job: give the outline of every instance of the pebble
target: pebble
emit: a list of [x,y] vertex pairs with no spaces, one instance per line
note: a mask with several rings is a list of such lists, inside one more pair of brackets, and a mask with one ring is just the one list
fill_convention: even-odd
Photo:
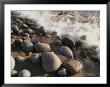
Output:
[[68,70],[68,75],[73,75],[79,72],[83,69],[83,64],[77,60],[74,60],[72,59],[62,64],[62,66]]
[[19,71],[18,76],[21,77],[31,77],[31,72],[28,70],[24,69],[24,70]]
[[65,68],[60,68],[62,69],[58,70],[57,74],[61,76],[66,76],[67,74],[67,69]]
[[73,58],[73,54],[70,48],[66,46],[62,46],[59,48],[59,52],[60,52],[67,57]]
[[32,52],[33,50],[33,46],[32,42],[26,40],[21,43],[22,51],[27,52]]
[[39,43],[41,42],[37,43],[34,45],[34,51],[38,53],[39,52],[49,52],[50,51],[50,47],[49,44],[43,43]]
[[53,72],[57,70],[60,66],[62,63],[59,57],[53,52],[46,52],[41,55],[42,59],[42,63],[43,69],[47,72]]
[[66,37],[65,36],[62,40],[62,44],[69,47],[71,49],[73,49],[75,45],[75,44],[70,38]]

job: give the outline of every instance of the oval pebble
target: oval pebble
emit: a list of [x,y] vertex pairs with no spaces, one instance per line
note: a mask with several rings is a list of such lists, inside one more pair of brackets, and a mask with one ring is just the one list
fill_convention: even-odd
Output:
[[72,48],[76,45],[75,44],[69,37],[64,37],[62,40],[62,44],[69,47],[70,49],[74,49]]
[[65,68],[60,68],[62,69],[58,70],[57,74],[58,72],[58,75],[62,76],[66,76],[67,74],[67,69]]
[[42,63],[43,69],[47,72],[53,72],[57,70],[60,66],[62,63],[59,57],[53,52],[46,52],[41,55],[42,59]]
[[25,69],[20,71],[19,70],[18,76],[21,77],[30,77],[31,75],[30,71]]
[[73,58],[73,54],[70,48],[66,46],[62,46],[59,48],[59,52],[60,52],[67,57]]

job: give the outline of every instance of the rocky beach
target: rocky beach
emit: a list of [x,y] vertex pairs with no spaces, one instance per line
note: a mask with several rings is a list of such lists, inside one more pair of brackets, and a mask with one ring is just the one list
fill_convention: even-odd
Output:
[[10,58],[11,62],[11,66],[10,68],[12,77],[99,77],[100,75],[100,15],[99,17],[100,13],[99,11],[63,11],[52,10],[54,11],[24,11],[21,10],[17,11],[11,11],[11,56]]

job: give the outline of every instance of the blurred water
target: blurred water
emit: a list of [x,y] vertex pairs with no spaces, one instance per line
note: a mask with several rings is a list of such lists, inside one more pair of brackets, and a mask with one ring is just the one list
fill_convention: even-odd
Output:
[[[71,12],[73,11],[67,12],[69,11],[64,11],[64,13],[60,11],[56,11],[54,14],[53,11],[18,11],[20,14],[21,12],[20,16],[25,17],[27,17],[36,21],[36,23],[37,23],[41,26],[43,26],[45,30],[51,32],[55,31],[61,36],[66,34],[68,36],[74,41],[79,40],[82,35],[86,35],[87,37],[87,38],[84,42],[86,46],[90,46],[94,45],[98,46],[97,52],[98,51],[99,53],[100,49],[100,29],[99,24],[100,26],[100,21],[97,19],[100,19],[100,11],[96,11],[92,10],[93,11],[75,11]],[[84,24],[83,22],[84,20]],[[86,16],[88,17],[85,17]]]

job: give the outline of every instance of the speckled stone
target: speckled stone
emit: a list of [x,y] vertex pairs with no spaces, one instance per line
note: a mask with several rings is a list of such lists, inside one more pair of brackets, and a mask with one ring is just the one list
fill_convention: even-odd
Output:
[[31,75],[30,71],[25,69],[20,71],[19,70],[18,76],[21,77],[30,77]]

